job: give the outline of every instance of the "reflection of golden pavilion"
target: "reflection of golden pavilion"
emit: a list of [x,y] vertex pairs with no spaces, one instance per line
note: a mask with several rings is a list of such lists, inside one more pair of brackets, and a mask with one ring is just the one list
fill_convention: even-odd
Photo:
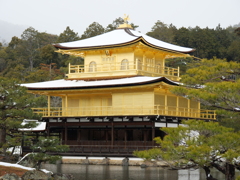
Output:
[[[125,147],[136,146],[146,146],[154,144],[152,140],[155,136],[159,136],[162,134],[158,127],[176,127],[179,123],[181,119],[215,119],[215,115],[213,111],[201,110],[199,103],[173,94],[168,90],[172,86],[178,85],[179,77],[179,68],[165,67],[165,59],[172,57],[187,57],[194,49],[178,46],[160,41],[135,31],[131,29],[130,25],[125,23],[115,30],[98,36],[78,41],[56,44],[54,45],[59,53],[84,57],[84,64],[78,65],[70,65],[66,79],[53,81],[25,84],[30,93],[48,95],[48,107],[44,108],[35,108],[35,112],[43,115],[43,119],[48,123],[48,133],[59,132],[62,136],[62,140],[64,144],[75,145],[104,145],[119,146],[124,145]],[[62,107],[50,107],[52,95],[62,98]]]

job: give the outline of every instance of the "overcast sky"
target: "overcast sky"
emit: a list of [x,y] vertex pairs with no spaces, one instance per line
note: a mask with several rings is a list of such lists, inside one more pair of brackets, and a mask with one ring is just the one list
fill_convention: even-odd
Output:
[[125,14],[129,15],[131,20],[129,22],[140,26],[137,30],[143,33],[149,32],[158,19],[166,24],[174,24],[177,28],[184,27],[194,27],[199,26],[203,28],[207,27],[214,28],[219,24],[223,27],[226,27],[240,23],[240,0],[0,0],[0,20],[19,25],[31,26],[41,32],[45,32],[59,35],[68,26],[80,35],[82,35],[86,28],[93,22],[97,22],[104,27],[113,22],[116,18],[121,17]]

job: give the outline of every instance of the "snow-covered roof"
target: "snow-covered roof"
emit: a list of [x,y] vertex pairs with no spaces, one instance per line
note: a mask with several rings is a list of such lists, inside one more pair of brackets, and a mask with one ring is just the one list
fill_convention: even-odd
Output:
[[179,83],[170,80],[164,77],[153,77],[141,76],[137,76],[135,77],[124,78],[118,79],[100,80],[94,81],[74,80],[67,80],[63,79],[50,81],[40,82],[35,83],[21,84],[21,85],[26,87],[29,89],[69,89],[76,88],[81,89],[101,87],[114,87],[119,86],[138,85],[149,84],[163,81],[164,82],[168,84],[174,85],[178,85]]
[[125,29],[118,29],[93,37],[86,39],[70,42],[54,44],[55,47],[61,49],[84,49],[101,48],[111,46],[117,46],[121,45],[134,43],[140,41],[153,47],[156,48],[168,50],[175,51],[183,53],[188,53],[193,51],[196,49],[185,47],[183,47],[164,42],[160,40],[153,38],[128,28],[123,28]]
[[35,122],[37,125],[36,127],[32,128],[20,128],[17,130],[21,131],[25,131],[23,132],[28,131],[32,131],[30,132],[37,131],[45,131],[46,129],[46,122],[40,122],[37,120],[30,120],[24,119],[22,123],[20,124],[24,126],[25,125],[31,122]]

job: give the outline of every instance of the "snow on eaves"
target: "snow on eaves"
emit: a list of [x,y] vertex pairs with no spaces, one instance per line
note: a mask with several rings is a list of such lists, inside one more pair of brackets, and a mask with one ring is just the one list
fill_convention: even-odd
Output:
[[34,83],[22,84],[21,85],[26,87],[30,89],[58,88],[84,88],[91,87],[110,86],[114,86],[129,85],[140,84],[149,83],[153,81],[162,80],[168,81],[168,82],[172,84],[179,85],[179,83],[177,82],[172,81],[167,78],[163,77],[154,77],[140,76],[136,76],[138,77],[123,78],[119,79],[101,80],[94,81],[74,80],[67,80],[63,79],[51,81],[41,82]]
[[96,36],[81,40],[70,42],[61,43],[55,44],[53,45],[57,48],[64,49],[72,49],[91,48],[98,47],[111,46],[129,43],[138,41],[142,40],[149,44],[158,48],[161,48],[175,51],[183,53],[188,53],[193,51],[196,49],[185,47],[183,47],[165,42],[151,37],[133,30],[129,29],[117,29],[113,31],[112,31]]

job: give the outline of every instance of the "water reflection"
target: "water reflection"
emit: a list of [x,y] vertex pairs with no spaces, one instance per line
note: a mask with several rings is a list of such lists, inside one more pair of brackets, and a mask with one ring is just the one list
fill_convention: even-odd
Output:
[[[197,170],[169,170],[156,167],[141,168],[138,166],[118,166],[108,165],[110,166],[104,165],[89,165],[67,164],[62,164],[56,165],[50,164],[46,164],[43,168],[47,169],[55,173],[60,173],[71,174],[78,180],[135,180],[206,180],[205,175],[203,171]],[[223,180],[224,176],[220,173],[214,170],[213,175],[219,180]]]

